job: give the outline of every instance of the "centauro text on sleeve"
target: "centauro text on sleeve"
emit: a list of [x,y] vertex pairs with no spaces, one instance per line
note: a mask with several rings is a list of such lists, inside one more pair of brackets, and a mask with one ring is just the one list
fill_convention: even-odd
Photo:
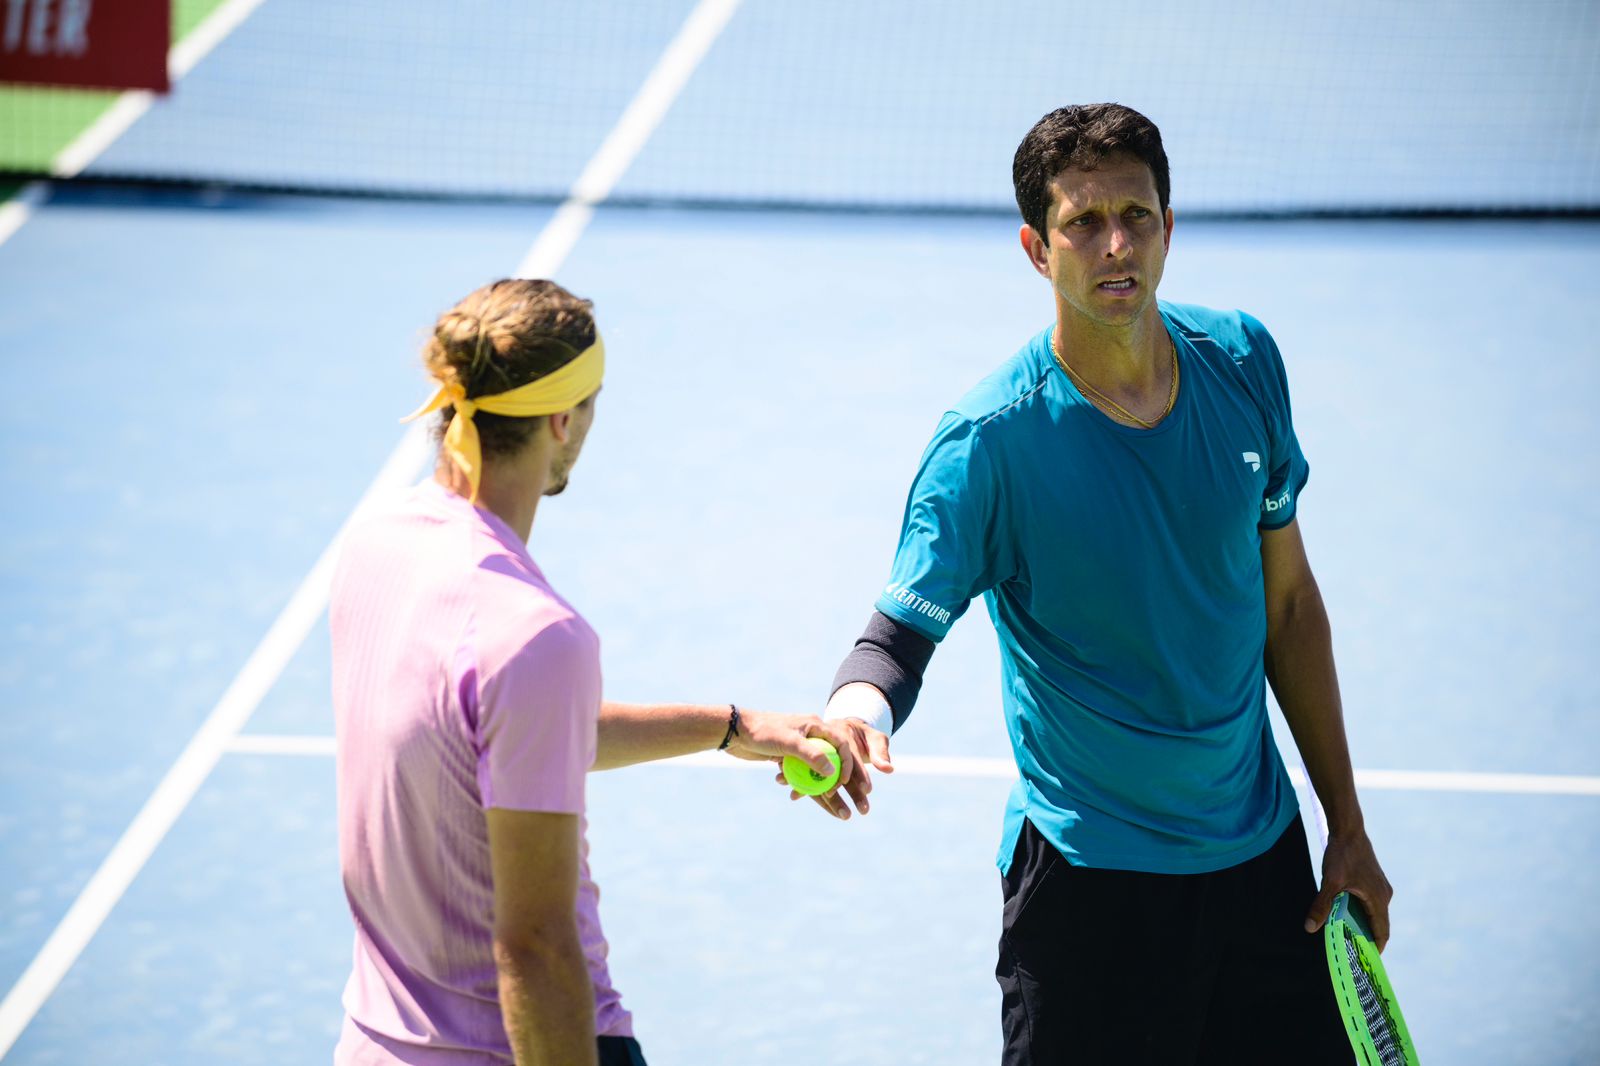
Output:
[[999,861],[1006,863],[1026,817],[1074,864],[1165,873],[1203,872],[1238,864],[1267,850],[1294,816],[1297,804],[1268,729],[1262,659],[1266,628],[1259,531],[1292,521],[1308,471],[1294,434],[1281,356],[1261,323],[1241,314],[1162,303],[1162,318],[1177,350],[1181,384],[1172,412],[1152,430],[1120,425],[1090,403],[1054,360],[1047,328],[964,397],[940,422],[912,484],[889,582],[875,604],[880,613],[936,642],[977,596],[983,597],[1000,641],[1003,710],[1021,775],[1007,811]]

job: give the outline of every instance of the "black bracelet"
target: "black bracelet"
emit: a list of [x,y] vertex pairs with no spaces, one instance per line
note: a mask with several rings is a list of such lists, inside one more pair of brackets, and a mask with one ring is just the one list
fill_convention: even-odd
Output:
[[736,705],[730,703],[730,715],[726,733],[717,750],[721,751],[727,749],[733,738],[739,735],[739,711]]

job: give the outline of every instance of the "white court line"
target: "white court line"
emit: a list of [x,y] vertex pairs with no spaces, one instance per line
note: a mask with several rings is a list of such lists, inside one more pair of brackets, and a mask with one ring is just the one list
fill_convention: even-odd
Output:
[[[153,93],[141,90],[124,92],[114,105],[57,155],[51,166],[51,175],[62,178],[74,178],[150,109],[155,98]],[[175,83],[184,77],[228,35],[234,31],[264,0],[231,0],[211,14],[197,27],[171,48],[168,55],[169,80]]]
[[[1360,788],[1387,791],[1426,791],[1513,794],[1600,795],[1600,776],[1404,770],[1355,770],[1356,782]],[[895,773],[951,777],[1013,779],[1018,775],[1011,759],[907,754],[894,757]],[[333,756],[336,744],[330,735],[247,735],[236,736],[227,746],[231,753],[302,756]],[[702,752],[662,761],[666,765],[724,769],[765,768],[767,763],[732,758],[717,752]],[[1292,765],[1288,771],[1297,786],[1305,786],[1304,773]]]
[[1583,795],[1600,796],[1600,777],[1510,773],[1379,770],[1357,770],[1356,781],[1360,787],[1382,790]]
[[[52,176],[62,178],[76,177],[150,109],[154,94],[141,90],[131,90],[120,95],[113,105],[54,158],[49,169]],[[209,15],[203,22],[168,51],[168,78],[175,83],[186,75],[251,13],[264,0],[232,0]],[[43,182],[33,182],[0,207],[0,244],[4,244],[28,219],[46,197],[47,187]]]
[[[333,564],[348,518],[223,696],[0,1005],[0,1060],[6,1054],[73,964],[185,808],[298,649],[327,606]],[[684,67],[686,56],[698,61],[737,6],[738,0],[701,0],[641,87],[638,96],[652,96],[645,104],[636,99],[622,115],[632,131],[623,142],[609,135],[600,151],[609,153],[603,172],[587,166],[573,192],[591,197],[614,184],[629,163],[640,148],[693,69]],[[377,493],[404,484],[422,468],[430,452],[423,424],[415,422],[391,455],[356,511]],[[523,264],[546,276],[555,274],[589,216],[585,213],[574,230],[569,222],[559,245],[539,237]],[[243,0],[247,13],[259,0]]]
[[321,756],[330,757],[336,754],[336,745],[334,736],[316,735],[283,735],[243,734],[234,736],[226,743],[226,751],[233,754],[277,755],[286,756]]
[[519,266],[515,276],[525,278],[549,277],[556,271],[553,265],[563,262],[592,217],[593,206],[605,200],[641,150],[737,8],[741,0],[702,0],[670,43],[635,96],[574,183],[568,195]]
[[45,201],[48,187],[43,182],[35,181],[27,184],[12,198],[0,205],[0,245],[11,236],[26,222],[36,208]]
[[[313,628],[326,606],[328,584],[344,528],[340,529],[194,736],[125,831],[0,1006],[0,1058],[3,1058],[80,954],[212,770],[231,737],[238,732]],[[408,434],[372,483],[351,518],[379,494],[407,484],[428,457],[427,435],[420,430]]]

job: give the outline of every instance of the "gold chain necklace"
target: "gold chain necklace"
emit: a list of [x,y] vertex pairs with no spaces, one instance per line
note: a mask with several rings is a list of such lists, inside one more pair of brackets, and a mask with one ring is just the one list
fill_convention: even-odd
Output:
[[1169,344],[1171,355],[1171,380],[1168,397],[1163,412],[1153,421],[1144,419],[1134,414],[1096,388],[1071,367],[1056,348],[1056,335],[1052,334],[1050,344],[1053,357],[1074,382],[1119,415],[1143,428],[1152,429],[1173,411],[1178,388],[1179,369],[1175,345],[1169,333]]

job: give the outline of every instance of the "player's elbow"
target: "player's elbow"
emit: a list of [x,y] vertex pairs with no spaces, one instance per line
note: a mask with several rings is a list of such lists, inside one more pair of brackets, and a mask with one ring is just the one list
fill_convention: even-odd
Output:
[[1276,591],[1276,595],[1269,598],[1267,613],[1269,643],[1280,636],[1309,632],[1326,632],[1329,628],[1326,609],[1315,579],[1308,572],[1303,579]]
[[581,951],[575,913],[570,910],[564,914],[552,914],[495,930],[492,947],[496,966],[504,974],[529,975],[560,967]]

